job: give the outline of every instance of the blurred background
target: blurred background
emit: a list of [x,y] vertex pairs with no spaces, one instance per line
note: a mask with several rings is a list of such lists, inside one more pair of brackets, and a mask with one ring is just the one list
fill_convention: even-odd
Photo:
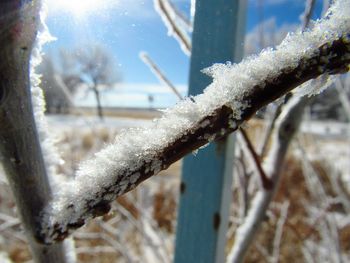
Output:
[[[161,1],[141,0],[59,0],[46,0],[47,15],[46,22],[53,40],[45,45],[43,60],[38,70],[42,75],[41,86],[44,90],[49,128],[62,160],[56,172],[72,178],[80,161],[90,157],[105,145],[112,142],[121,129],[149,125],[153,118],[160,116],[163,109],[173,106],[183,97],[187,95],[190,56],[183,44],[191,37],[193,17],[190,0],[172,0],[169,10],[161,10]],[[350,259],[350,170],[349,123],[350,115],[349,90],[350,78],[348,73],[336,79],[327,90],[313,99],[306,108],[303,122],[286,159],[286,167],[282,172],[280,186],[248,256],[245,262],[345,262]],[[94,220],[74,234],[75,245],[79,262],[171,262],[173,255],[181,166],[180,160],[158,176],[152,178],[133,191],[117,199],[113,204],[115,212]],[[243,50],[245,56],[259,53],[262,49],[276,45],[291,31],[300,30],[306,1],[296,0],[248,0]],[[230,214],[227,253],[234,244],[234,234],[243,221],[259,186],[254,166],[243,144],[238,142],[236,149],[234,176],[232,188],[232,205]],[[25,238],[16,215],[16,210],[5,178],[0,186],[0,262],[30,262],[30,255],[25,244]],[[261,134],[265,133],[276,109],[282,102],[276,102],[261,110],[245,127],[256,150],[262,146]],[[183,34],[182,42],[173,37],[175,33],[164,20],[165,12],[169,12]],[[314,3],[311,19],[318,19],[328,7],[328,1],[319,0]]]

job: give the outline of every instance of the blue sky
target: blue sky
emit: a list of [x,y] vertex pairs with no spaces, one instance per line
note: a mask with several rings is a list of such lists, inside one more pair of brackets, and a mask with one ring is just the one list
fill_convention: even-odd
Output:
[[[58,3],[66,1],[82,3],[82,1],[72,0],[47,0],[48,8],[47,23],[51,34],[58,39],[45,46],[45,52],[51,54],[57,54],[60,49],[73,49],[77,47],[82,47],[92,44],[102,45],[112,54],[115,66],[122,75],[124,86],[119,84],[119,91],[115,92],[126,99],[120,100],[125,107],[125,100],[129,100],[131,106],[148,106],[147,95],[151,94],[155,96],[155,106],[160,107],[172,106],[178,100],[173,94],[161,86],[156,78],[139,58],[139,52],[146,51],[159,66],[173,83],[180,86],[181,90],[185,95],[189,68],[189,57],[182,52],[177,42],[167,34],[167,29],[153,7],[153,0],[84,0],[93,3],[100,3],[98,8],[86,9],[84,13],[81,10],[85,8],[80,5],[80,13],[72,10],[72,5],[66,6]],[[247,10],[246,33],[253,32],[255,27],[264,20],[273,18],[277,29],[287,25],[295,25],[299,23],[299,15],[303,12],[305,0],[268,0],[260,1],[249,0]],[[190,0],[173,0],[174,4],[188,16],[190,10]],[[320,14],[323,1],[319,0],[316,6],[316,13]],[[263,15],[261,15],[259,2],[264,2]],[[106,97],[103,101],[111,106],[113,102]],[[80,103],[88,104],[94,99],[90,96],[87,103],[80,100]],[[130,95],[138,93],[134,101]],[[149,87],[142,90],[142,83]],[[134,90],[130,84],[137,84]],[[111,97],[111,91],[107,95]],[[155,86],[150,89],[151,84]],[[119,101],[116,106],[120,105]]]

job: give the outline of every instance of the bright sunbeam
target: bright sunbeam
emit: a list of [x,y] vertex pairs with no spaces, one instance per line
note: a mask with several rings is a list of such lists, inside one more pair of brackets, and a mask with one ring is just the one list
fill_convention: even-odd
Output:
[[72,14],[73,16],[78,17],[82,17],[95,13],[99,12],[110,7],[118,1],[104,0],[47,0],[47,2],[49,9],[55,12],[68,12]]

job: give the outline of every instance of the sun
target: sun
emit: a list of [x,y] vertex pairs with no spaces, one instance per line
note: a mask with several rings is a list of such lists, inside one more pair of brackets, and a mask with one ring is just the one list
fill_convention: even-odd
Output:
[[56,12],[58,11],[61,12],[68,12],[72,14],[73,16],[78,17],[82,17],[87,16],[93,13],[98,12],[110,5],[111,1],[109,0],[48,0],[47,2],[49,9],[50,11],[50,9]]

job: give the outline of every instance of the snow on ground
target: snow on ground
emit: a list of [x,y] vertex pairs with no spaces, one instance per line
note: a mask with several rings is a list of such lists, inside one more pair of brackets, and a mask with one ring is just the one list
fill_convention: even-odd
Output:
[[86,116],[64,115],[48,115],[47,117],[48,121],[49,129],[54,128],[54,129],[59,128],[65,128],[69,127],[74,128],[87,128],[99,126],[100,127],[106,127],[116,129],[120,129],[132,127],[138,127],[150,125],[151,120],[138,119],[133,118],[113,117],[105,117],[103,121],[94,116]]
[[349,145],[350,133],[350,124],[328,121],[303,122],[301,130],[306,137],[303,139],[303,143],[311,160],[323,160],[325,164],[333,169],[335,175],[339,175],[350,192],[350,149]]
[[350,151],[349,142],[344,140],[324,140],[319,142],[312,147],[308,147],[307,149],[311,159],[318,160],[324,160],[325,164],[329,165],[333,170],[334,168],[335,175],[340,175],[342,180],[346,184],[347,190],[348,188],[350,192]]
[[304,121],[301,126],[301,131],[304,133],[312,134],[313,135],[317,135],[326,138],[346,138],[346,136],[350,136],[350,125],[346,123],[337,122],[333,121]]

